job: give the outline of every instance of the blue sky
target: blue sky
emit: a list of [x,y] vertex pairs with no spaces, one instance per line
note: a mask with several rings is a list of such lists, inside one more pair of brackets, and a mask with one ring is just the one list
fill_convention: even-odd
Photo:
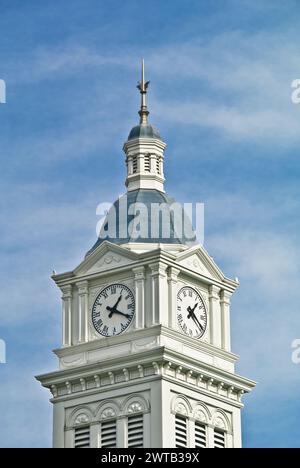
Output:
[[40,387],[33,376],[56,368],[57,364],[50,350],[60,345],[60,296],[49,277],[53,269],[60,272],[74,268],[95,241],[96,207],[99,202],[112,201],[124,190],[125,168],[122,146],[131,127],[136,123],[139,98],[135,86],[139,76],[140,58],[145,57],[150,87],[150,119],[160,130],[168,145],[165,166],[168,193],[183,202],[204,202],[206,211],[206,248],[228,276],[239,276],[241,287],[233,300],[232,317],[233,351],[241,355],[238,372],[260,382],[254,392],[244,399],[243,421],[244,447],[299,447],[300,367],[291,362],[291,341],[300,337],[299,300],[300,261],[299,232],[299,182],[300,106],[291,103],[291,81],[300,77],[299,38],[300,5],[296,0],[278,1],[222,0],[206,1],[150,0],[111,1],[96,0],[53,2],[0,0],[0,77],[7,83],[7,104],[0,105],[1,211],[1,254],[0,337],[7,342],[7,365],[0,365],[0,446],[38,447],[51,445],[51,410],[48,392]]

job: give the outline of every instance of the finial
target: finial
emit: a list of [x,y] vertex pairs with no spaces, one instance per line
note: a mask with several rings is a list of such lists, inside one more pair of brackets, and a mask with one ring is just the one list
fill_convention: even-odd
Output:
[[147,124],[148,122],[148,118],[149,112],[147,109],[147,104],[146,99],[147,89],[149,85],[150,81],[145,82],[145,74],[144,59],[142,59],[142,68],[141,81],[139,81],[137,87],[140,91],[141,95],[141,107],[139,112],[140,118],[140,124]]

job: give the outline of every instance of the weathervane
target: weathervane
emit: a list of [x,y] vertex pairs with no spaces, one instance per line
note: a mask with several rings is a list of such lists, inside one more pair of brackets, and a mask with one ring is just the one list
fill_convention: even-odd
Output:
[[147,89],[149,85],[150,81],[145,81],[145,80],[145,79],[144,58],[142,61],[142,72],[141,81],[139,81],[137,87],[140,91],[141,95],[141,107],[139,112],[140,118],[140,124],[148,124],[148,118],[149,112],[147,109],[147,104],[146,99]]

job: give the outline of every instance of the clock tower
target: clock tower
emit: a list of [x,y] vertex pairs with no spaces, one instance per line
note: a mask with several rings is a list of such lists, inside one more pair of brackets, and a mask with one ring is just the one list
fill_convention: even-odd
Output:
[[[99,234],[98,240],[79,265],[72,271],[53,275],[53,279],[62,293],[62,346],[54,351],[59,360],[59,370],[36,377],[52,393],[53,415],[53,446],[57,448],[118,447],[172,448],[177,447],[222,448],[241,447],[241,397],[255,386],[254,382],[236,374],[235,366],[238,356],[231,351],[230,336],[230,299],[238,285],[238,281],[227,278],[192,233],[191,225],[184,211],[178,212],[178,204],[164,192],[164,152],[166,146],[158,130],[148,122],[147,93],[149,82],[145,81],[143,63],[141,80],[137,86],[141,94],[140,122],[130,132],[124,147],[127,168],[126,193],[113,204]],[[186,228],[182,234],[182,223]]]

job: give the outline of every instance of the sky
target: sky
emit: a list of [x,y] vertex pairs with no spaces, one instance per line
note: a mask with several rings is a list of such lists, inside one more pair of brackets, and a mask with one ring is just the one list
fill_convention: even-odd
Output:
[[130,130],[138,121],[137,113],[139,102],[136,83],[139,78],[141,57],[145,57],[147,78],[151,81],[149,93],[150,121],[158,127],[167,145],[165,164],[167,193],[182,202],[203,202],[205,206],[205,247],[228,277],[239,277],[240,287],[232,302],[232,333],[233,351],[241,356],[236,372],[259,382],[254,391],[244,397],[243,422],[243,443],[245,447],[299,447],[300,386],[300,365],[292,362],[291,342],[300,337],[300,264],[299,229],[300,188],[299,183],[300,106],[291,102],[291,82],[300,77],[299,39],[300,3],[296,0],[255,2],[248,0],[129,0],[67,0],[60,2],[29,0],[0,0],[0,79],[5,80],[7,88],[6,104],[0,104],[0,212],[1,226],[0,279],[3,287],[0,296],[0,338],[6,342],[7,364],[0,364],[0,447],[51,447],[52,413],[48,392],[33,377],[57,368],[57,362],[51,350],[60,346],[61,332],[60,293],[50,279],[52,271],[68,271],[77,266],[96,239],[96,208],[99,202],[112,202],[124,191],[125,167],[122,146]]

